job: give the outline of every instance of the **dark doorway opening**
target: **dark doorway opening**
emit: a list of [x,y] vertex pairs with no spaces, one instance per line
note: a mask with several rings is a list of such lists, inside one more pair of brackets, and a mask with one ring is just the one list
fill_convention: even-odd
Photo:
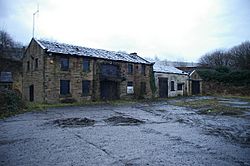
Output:
[[105,81],[101,81],[100,84],[101,95],[101,99],[106,100],[112,100],[119,99],[118,94],[118,82],[114,81],[110,81],[106,80]]
[[200,81],[194,81],[193,79],[192,84],[192,95],[195,95],[200,94]]
[[30,85],[29,88],[29,101],[32,102],[34,101],[34,85]]
[[161,98],[165,98],[168,97],[168,78],[159,78],[159,95]]

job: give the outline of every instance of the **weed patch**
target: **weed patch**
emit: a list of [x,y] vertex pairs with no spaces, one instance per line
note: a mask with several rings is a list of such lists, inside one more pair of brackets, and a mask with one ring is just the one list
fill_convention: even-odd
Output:
[[239,115],[243,114],[246,109],[242,108],[231,107],[229,106],[223,105],[223,104],[219,102],[219,100],[215,98],[216,99],[207,99],[192,101],[187,102],[183,101],[179,101],[173,104],[177,106],[190,107],[194,109],[196,109],[199,111],[196,113],[200,114],[215,115],[226,115],[228,116]]

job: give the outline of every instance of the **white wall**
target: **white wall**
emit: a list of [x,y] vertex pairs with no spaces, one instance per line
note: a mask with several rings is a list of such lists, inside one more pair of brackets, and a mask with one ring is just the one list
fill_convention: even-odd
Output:
[[[154,73],[155,79],[156,89],[157,87],[156,93],[156,97],[159,97],[159,78],[168,78],[168,97],[182,96],[187,94],[188,86],[188,75],[173,74],[167,73]],[[180,83],[184,83],[182,90],[177,90],[177,84]],[[174,91],[171,91],[171,81],[174,81]]]

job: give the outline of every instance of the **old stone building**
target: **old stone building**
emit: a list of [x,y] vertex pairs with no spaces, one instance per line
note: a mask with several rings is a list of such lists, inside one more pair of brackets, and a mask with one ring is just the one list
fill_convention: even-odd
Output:
[[162,98],[179,96],[188,95],[189,93],[189,85],[188,78],[189,80],[188,74],[176,68],[171,66],[167,66],[163,64],[157,63],[155,63],[153,68],[154,72],[156,88],[156,92],[155,96],[158,97]]
[[125,99],[134,98],[152,98],[152,92],[150,84],[150,80],[153,70],[153,64],[140,57],[135,53],[129,54],[122,52],[117,52],[83,47],[41,40],[32,39],[25,53],[23,60],[23,96],[26,100],[38,102],[53,103],[68,101],[101,100]]
[[202,93],[203,87],[203,83],[202,79],[198,73],[196,69],[204,69],[204,67],[176,67],[179,69],[187,73],[189,77],[188,82],[189,85],[188,90],[188,95],[201,95]]
[[198,74],[196,70],[194,70],[188,73],[189,77],[188,83],[189,85],[188,94],[191,95],[198,95],[202,94],[202,79],[199,74]]

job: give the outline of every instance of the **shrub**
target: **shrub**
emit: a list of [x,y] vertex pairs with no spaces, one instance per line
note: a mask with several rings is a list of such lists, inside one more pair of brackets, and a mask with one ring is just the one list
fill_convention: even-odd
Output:
[[209,81],[225,83],[225,84],[239,86],[249,86],[250,84],[250,71],[248,70],[231,70],[227,68],[223,67],[225,68],[207,69],[202,69],[198,70],[198,72],[201,77],[204,81]]
[[1,116],[6,115],[4,114],[9,115],[19,111],[24,108],[25,105],[22,99],[21,94],[14,90],[11,90],[3,89],[1,90],[0,91],[0,112]]

